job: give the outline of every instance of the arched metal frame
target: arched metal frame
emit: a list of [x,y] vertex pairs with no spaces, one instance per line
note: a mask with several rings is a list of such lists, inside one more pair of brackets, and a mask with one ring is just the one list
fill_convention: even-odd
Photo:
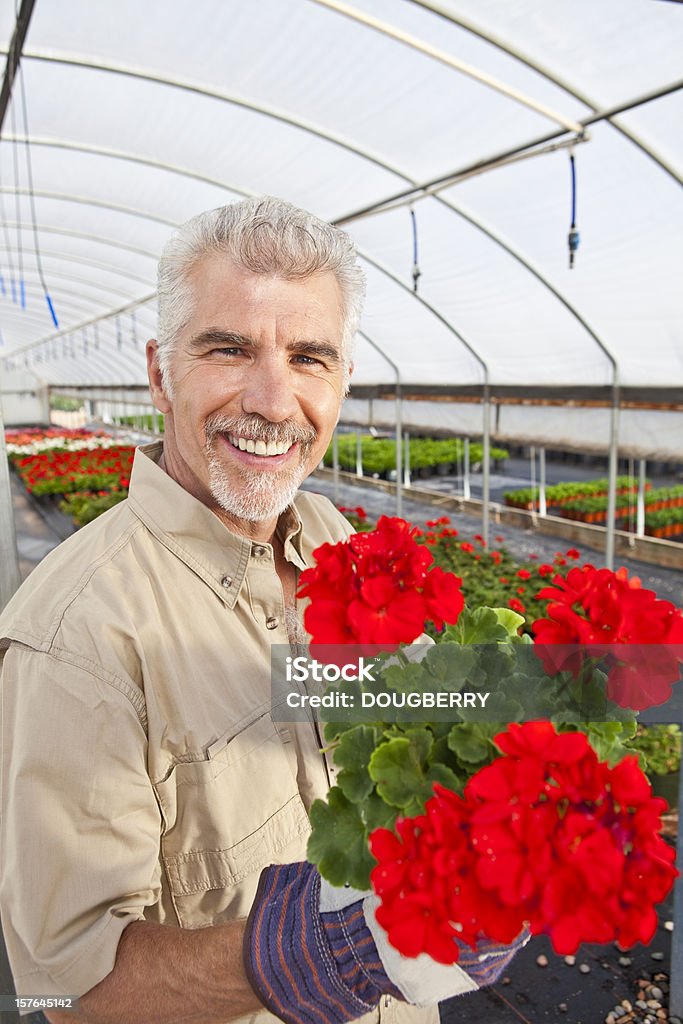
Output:
[[396,470],[396,516],[402,517],[403,506],[402,502],[403,480],[402,452],[403,448],[401,375],[399,367],[388,355],[384,349],[377,343],[363,330],[359,330],[358,334],[385,360],[395,374],[396,382],[395,411]]
[[155,222],[171,228],[177,227],[178,222],[143,210],[103,200],[75,194],[34,189],[18,188],[0,184],[0,194],[8,194],[18,196],[27,196],[31,195],[35,197],[58,201],[62,201],[91,206],[98,208]]
[[471,20],[448,9],[441,3],[434,0],[408,0],[414,5],[435,14],[499,49],[537,73],[589,108],[602,119],[606,119],[618,132],[628,139],[679,183],[683,183],[683,174],[675,169],[666,158],[626,126],[615,120],[616,114],[609,115],[601,114],[599,104],[576,86],[557,74],[535,59],[507,42],[499,36],[477,25]]
[[389,23],[350,6],[340,0],[311,0],[316,4],[345,17],[448,67],[469,77],[553,121],[567,130],[580,133],[582,129],[579,124],[488,74],[419,39],[412,34],[399,29]]

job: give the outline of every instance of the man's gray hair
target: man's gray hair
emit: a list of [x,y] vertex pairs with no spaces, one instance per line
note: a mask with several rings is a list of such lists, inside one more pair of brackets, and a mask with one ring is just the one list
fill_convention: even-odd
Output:
[[200,214],[180,227],[164,247],[158,266],[158,358],[164,386],[170,386],[169,364],[180,332],[193,314],[192,295],[187,278],[194,265],[203,257],[217,254],[229,257],[239,266],[254,273],[279,276],[286,279],[303,279],[317,272],[333,271],[340,288],[342,300],[344,361],[348,373],[354,339],[359,325],[365,291],[365,276],[359,264],[354,244],[346,233],[283,200],[271,197],[247,199]]

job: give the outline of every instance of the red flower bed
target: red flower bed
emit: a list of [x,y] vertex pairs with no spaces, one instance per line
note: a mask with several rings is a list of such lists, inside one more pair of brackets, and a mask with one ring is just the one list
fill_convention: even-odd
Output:
[[683,614],[669,601],[658,599],[655,592],[642,588],[638,577],[629,578],[625,568],[616,572],[587,565],[570,569],[566,576],[556,575],[551,586],[544,587],[536,597],[548,600],[546,616],[533,623],[532,630],[547,672],[552,675],[566,669],[579,677],[585,665],[602,661],[608,667],[607,697],[621,706],[639,710],[664,703],[671,695],[672,685],[680,678],[680,663],[683,659]]
[[94,437],[104,437],[109,436],[103,431],[93,431],[81,429],[55,428],[42,428],[35,427],[19,429],[6,429],[5,438],[7,444],[22,446],[45,441],[66,440],[70,441],[81,440],[89,440]]
[[28,490],[36,495],[51,494],[64,494],[80,490],[128,490],[135,448],[129,445],[118,445],[107,448],[85,449],[70,451],[58,449],[15,459],[14,466]]

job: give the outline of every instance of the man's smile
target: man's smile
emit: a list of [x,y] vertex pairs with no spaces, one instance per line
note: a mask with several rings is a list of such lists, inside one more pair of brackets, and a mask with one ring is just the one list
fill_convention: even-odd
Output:
[[228,435],[228,439],[232,445],[242,451],[255,454],[259,456],[273,456],[285,454],[292,446],[294,442],[288,441],[277,442],[270,440],[266,441],[259,439],[240,437],[232,435]]

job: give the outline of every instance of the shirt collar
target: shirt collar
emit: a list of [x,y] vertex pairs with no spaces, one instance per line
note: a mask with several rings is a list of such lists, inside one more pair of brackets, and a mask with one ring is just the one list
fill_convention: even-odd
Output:
[[[163,449],[162,441],[137,448],[135,453],[128,499],[130,508],[162,544],[175,554],[207,583],[231,609],[236,602],[245,577],[254,542],[230,531],[211,510],[183,488],[158,465]],[[291,505],[281,516],[276,530],[283,543],[285,558],[301,568],[307,566],[302,551],[302,523],[298,511]]]

